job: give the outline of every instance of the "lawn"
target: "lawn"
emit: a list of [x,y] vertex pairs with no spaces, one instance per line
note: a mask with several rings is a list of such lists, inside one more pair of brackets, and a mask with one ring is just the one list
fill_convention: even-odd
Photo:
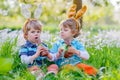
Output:
[[[71,68],[60,69],[59,73],[55,76],[51,75],[47,75],[43,80],[79,80],[99,80],[97,79],[104,80],[119,80],[120,78],[120,58],[119,54],[120,50],[120,48],[117,44],[117,40],[116,42],[115,39],[111,39],[111,41],[110,42],[109,37],[105,37],[104,34],[110,33],[106,31],[105,33],[103,30],[103,36],[101,36],[102,32],[98,33],[97,35],[92,33],[87,32],[82,34],[86,34],[85,36],[81,35],[81,36],[77,38],[86,45],[85,46],[88,51],[90,55],[90,59],[86,61],[83,60],[83,64],[84,63],[91,65],[95,67],[99,70],[100,68],[104,68],[103,72],[98,72],[98,74],[96,77],[87,75],[83,73],[83,72],[79,70],[75,67],[74,66],[72,70]],[[19,48],[17,44],[18,38],[17,36],[16,38],[12,39],[11,38],[7,38],[4,42],[5,43],[1,43],[0,50],[0,62],[2,63],[0,66],[0,80],[35,80],[35,76],[32,75],[27,69],[26,65],[21,63],[19,58],[18,53]],[[54,42],[57,35],[53,34],[50,35],[53,35],[51,41],[47,40],[48,46],[52,47],[51,46],[53,42]],[[46,65],[42,65],[41,67],[44,72],[46,73]],[[4,59],[2,58],[6,58],[6,60],[2,60]],[[2,62],[4,61],[4,63]]]

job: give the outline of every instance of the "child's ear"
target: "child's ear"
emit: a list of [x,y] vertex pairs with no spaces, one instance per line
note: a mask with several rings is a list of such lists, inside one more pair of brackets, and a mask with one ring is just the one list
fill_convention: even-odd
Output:
[[75,36],[77,33],[76,29],[75,31],[72,31],[72,36]]
[[28,33],[24,34],[24,37],[27,41],[28,35],[27,34]]

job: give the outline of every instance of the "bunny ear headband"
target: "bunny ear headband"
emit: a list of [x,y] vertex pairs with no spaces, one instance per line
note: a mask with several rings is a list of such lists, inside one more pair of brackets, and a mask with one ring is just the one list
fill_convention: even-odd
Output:
[[[30,11],[28,10],[32,7],[31,6],[30,4],[23,4],[23,2],[20,6],[21,7],[21,11],[22,15],[27,19],[30,19],[32,15]],[[42,7],[40,3],[35,10],[34,13],[34,19],[38,19],[40,16],[42,11]]]
[[[76,12],[77,5],[75,4],[73,4],[70,8],[68,12],[68,18],[72,18],[78,23],[78,18],[79,20],[86,11],[87,9],[87,6],[84,5],[81,9]],[[76,27],[79,31],[79,27],[77,23],[77,27]]]
[[[23,29],[23,30],[26,34],[26,26],[29,22],[29,21],[33,20],[37,20],[40,16],[42,11],[42,7],[40,3],[34,11],[32,15],[32,11],[31,13],[29,9],[33,6],[29,4],[26,4],[22,3],[21,5],[20,3],[21,12],[23,16],[27,19],[25,22]],[[33,14],[33,18],[32,16]]]

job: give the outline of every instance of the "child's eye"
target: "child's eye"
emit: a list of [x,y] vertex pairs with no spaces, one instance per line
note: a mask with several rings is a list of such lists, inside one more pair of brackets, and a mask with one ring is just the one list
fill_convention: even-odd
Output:
[[37,33],[40,33],[40,31],[37,31]]
[[64,29],[64,31],[69,31],[66,29]]
[[31,33],[35,33],[35,31],[31,31]]

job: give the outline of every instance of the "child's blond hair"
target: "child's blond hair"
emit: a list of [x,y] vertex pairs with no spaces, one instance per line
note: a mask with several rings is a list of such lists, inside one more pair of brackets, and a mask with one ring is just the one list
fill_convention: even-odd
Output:
[[66,19],[66,20],[61,22],[60,25],[61,26],[65,27],[69,27],[72,31],[73,32],[76,34],[73,36],[74,38],[78,36],[80,33],[80,28],[81,30],[80,25],[79,21],[78,23],[78,18],[79,20],[86,11],[87,10],[87,6],[84,5],[81,9],[76,12],[77,5],[75,4],[73,4],[70,8],[68,14],[68,19]]
[[37,29],[35,30],[40,30],[41,33],[42,28],[42,24],[40,23],[41,22],[36,19],[27,19],[23,27],[24,38],[27,39],[26,34],[27,36],[28,32],[31,28]]
[[77,22],[74,18],[71,18],[67,19],[61,22],[60,25],[61,26],[65,27],[66,28],[67,27],[71,29],[72,33],[75,33],[74,37],[73,35],[74,38],[78,36],[80,33],[80,26],[79,22]]

